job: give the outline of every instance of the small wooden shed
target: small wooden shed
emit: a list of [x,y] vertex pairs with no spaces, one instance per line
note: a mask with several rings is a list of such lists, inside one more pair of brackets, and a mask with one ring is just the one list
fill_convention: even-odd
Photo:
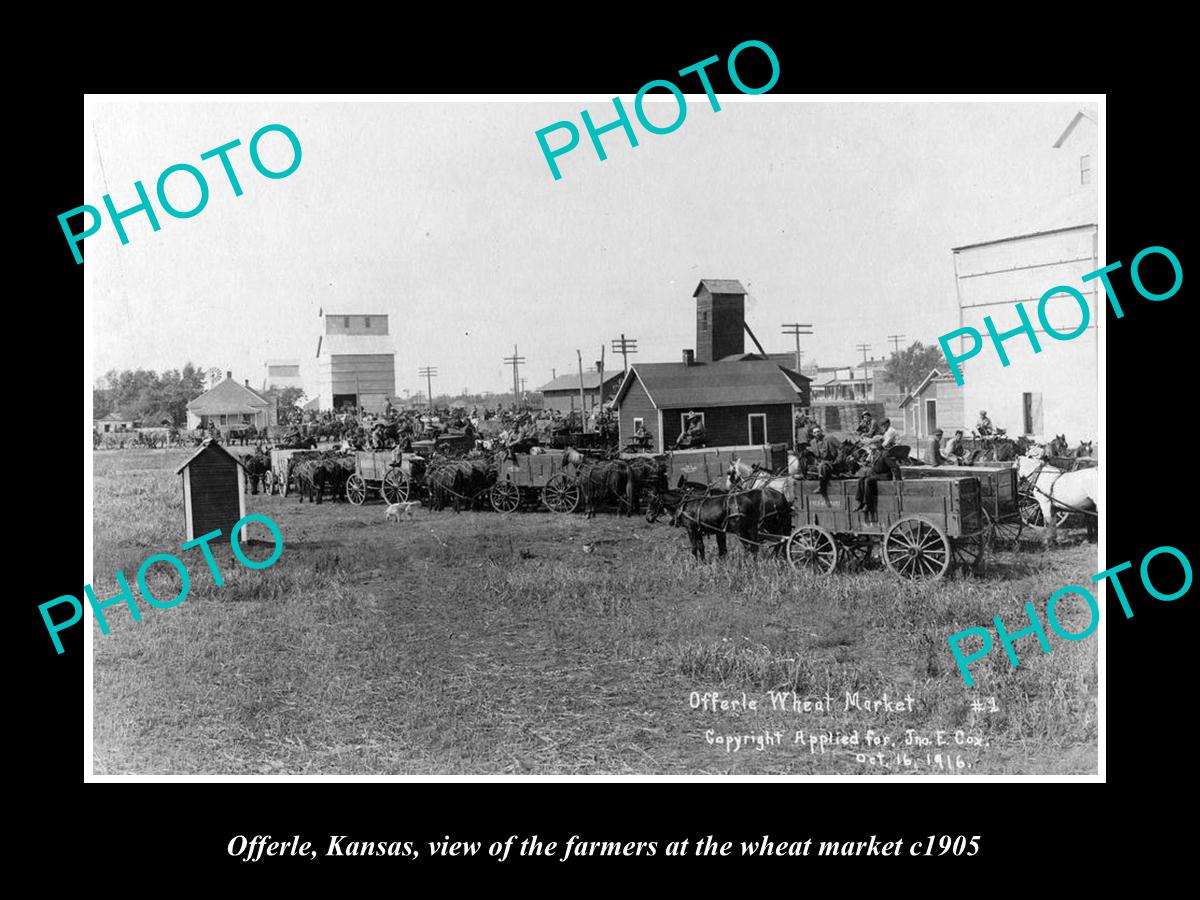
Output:
[[240,460],[219,444],[210,439],[177,469],[176,474],[182,475],[187,541],[217,529],[221,531],[218,542],[228,542],[233,528],[245,514],[245,469]]

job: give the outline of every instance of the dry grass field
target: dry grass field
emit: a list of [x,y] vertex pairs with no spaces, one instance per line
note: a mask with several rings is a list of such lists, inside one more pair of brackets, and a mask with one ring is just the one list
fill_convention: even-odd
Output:
[[[114,605],[108,637],[94,628],[95,769],[97,773],[342,774],[884,774],[1093,773],[1097,765],[1096,638],[1068,644],[1049,631],[1053,653],[1044,656],[1031,636],[1017,643],[1023,665],[1012,670],[1000,647],[974,669],[976,688],[965,688],[946,642],[947,635],[999,615],[1016,631],[1028,600],[1042,611],[1051,592],[1097,572],[1095,548],[1064,532],[1068,545],[1047,553],[1036,545],[996,555],[985,578],[954,578],[932,585],[903,582],[881,569],[824,578],[800,576],[775,559],[751,560],[736,544],[724,561],[693,562],[683,532],[637,518],[440,512],[419,508],[412,519],[385,523],[383,503],[311,505],[263,495],[247,498],[247,510],[272,516],[286,539],[281,559],[266,571],[245,570],[224,549],[216,556],[227,583],[216,588],[197,549],[186,553],[193,589],[184,603],[164,611],[143,604],[140,624]],[[114,569],[133,579],[140,563],[154,553],[176,553],[184,537],[181,486],[173,471],[187,452],[146,450],[95,453],[95,588],[99,597],[115,595]],[[835,701],[822,711],[771,710],[769,690]],[[847,691],[863,700],[913,698],[912,712],[844,708]],[[757,709],[692,708],[710,693],[757,702]],[[175,596],[174,577],[156,568],[149,581],[158,596]],[[1087,614],[1071,602],[1063,617],[1065,627],[1081,631]],[[822,732],[856,738],[858,747],[810,741]],[[904,744],[906,732],[931,744]],[[723,735],[751,735],[727,746]]]

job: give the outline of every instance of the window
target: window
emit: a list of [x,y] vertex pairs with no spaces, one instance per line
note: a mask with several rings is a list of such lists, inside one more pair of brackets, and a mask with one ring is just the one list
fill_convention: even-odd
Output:
[[1080,158],[1080,171],[1081,185],[1086,185],[1091,183],[1092,179],[1092,161],[1090,155],[1082,155]]
[[[689,414],[688,413],[681,413],[680,418],[680,433],[687,431]],[[705,413],[701,412],[694,413],[698,418],[701,427],[706,427],[705,418]]]
[[371,317],[364,317],[364,325],[368,330],[371,326]]
[[346,315],[343,319],[343,326],[346,330],[350,328],[350,317]]
[[749,445],[765,445],[767,442],[766,423],[766,414],[748,414]]
[[936,399],[928,399],[925,401],[926,407],[926,429],[925,433],[929,435],[933,434],[937,427]]
[[644,425],[644,417],[635,417],[633,420],[633,427],[635,432]]
[[1042,435],[1044,430],[1042,393],[1023,393],[1022,402],[1024,435]]

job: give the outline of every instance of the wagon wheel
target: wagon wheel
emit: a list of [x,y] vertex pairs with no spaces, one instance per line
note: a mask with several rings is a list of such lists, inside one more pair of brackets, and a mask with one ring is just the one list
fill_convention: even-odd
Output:
[[499,481],[491,488],[489,494],[491,505],[497,512],[504,513],[514,512],[519,506],[520,502],[519,488],[510,481]]
[[381,486],[381,493],[386,502],[393,504],[407,501],[411,489],[409,480],[399,468],[392,468],[385,476]]
[[1016,548],[1019,544],[1019,538],[1025,524],[1024,519],[1019,515],[1011,515],[998,520],[993,518],[991,513],[985,509],[984,514],[991,531],[990,542],[994,550],[1001,543],[1008,544]]
[[805,569],[823,574],[829,574],[836,568],[839,554],[837,541],[828,530],[818,525],[803,525],[796,529],[787,540],[786,549],[787,558],[792,567],[798,569]]
[[262,474],[262,485],[264,492],[268,495],[273,494],[275,489],[274,473],[269,469]]
[[576,509],[580,498],[580,490],[577,482],[562,474],[557,474],[548,480],[542,491],[542,499],[547,508],[557,513],[570,513]]
[[987,564],[987,551],[993,540],[992,529],[989,527],[972,536],[955,539],[952,543],[955,562],[965,570],[981,577],[985,572]]
[[367,494],[367,488],[366,483],[361,475],[354,473],[349,476],[346,485],[346,491],[347,499],[354,505],[362,505],[365,501]]
[[949,540],[941,529],[928,520],[919,517],[909,516],[901,519],[892,525],[884,535],[881,551],[885,563],[894,573],[907,578],[936,580],[944,575],[951,563],[952,552]]
[[841,554],[841,562],[843,568],[856,569],[860,570],[866,568],[873,558],[874,542],[870,537],[853,535],[843,536],[839,543]]

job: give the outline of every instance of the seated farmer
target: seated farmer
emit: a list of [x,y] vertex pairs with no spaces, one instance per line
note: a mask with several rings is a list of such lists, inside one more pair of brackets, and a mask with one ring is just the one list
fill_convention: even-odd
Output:
[[813,433],[813,440],[809,448],[816,461],[819,484],[813,493],[825,494],[830,480],[840,470],[839,461],[841,457],[841,448],[838,442],[832,438],[825,436],[820,426],[814,426]]
[[946,461],[956,465],[967,465],[968,452],[964,444],[964,436],[962,430],[956,430],[954,439],[951,442],[945,455]]
[[981,437],[993,436],[995,430],[993,425],[988,416],[986,411],[981,410],[979,414],[979,419],[975,429]]
[[679,437],[675,443],[676,448],[704,447],[705,443],[705,432],[700,415],[693,412],[687,415],[687,428]]
[[891,453],[898,444],[899,434],[891,425],[890,419],[885,418],[880,421],[879,426],[883,430],[881,448],[893,480],[901,480],[899,461]]
[[864,511],[871,517],[875,517],[877,505],[877,481],[881,479],[891,480],[893,475],[890,458],[883,448],[883,437],[875,437],[869,440],[870,455],[867,464],[858,471],[858,479],[856,495],[857,506],[855,511]]
[[633,438],[633,443],[642,449],[647,450],[651,449],[653,444],[653,439],[651,434],[645,427],[644,422],[640,422],[635,430]]
[[860,418],[860,422],[855,431],[864,438],[870,438],[878,435],[881,433],[870,412],[863,412]]
[[938,429],[934,431],[929,443],[928,461],[931,466],[936,467],[947,464],[950,462],[947,458],[943,456],[941,448],[944,433],[942,429]]
[[797,424],[795,430],[795,448],[798,453],[802,452],[812,444],[814,440],[814,432],[819,429],[814,420],[802,413],[797,420]]

